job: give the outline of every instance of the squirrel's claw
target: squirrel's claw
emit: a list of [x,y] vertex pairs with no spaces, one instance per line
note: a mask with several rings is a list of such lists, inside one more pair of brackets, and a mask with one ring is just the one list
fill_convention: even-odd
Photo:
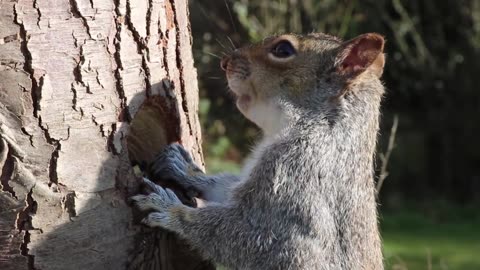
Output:
[[155,186],[155,192],[148,195],[136,195],[131,197],[130,199],[135,205],[138,208],[142,211],[152,210],[160,212],[165,212],[171,207],[181,204],[181,202],[174,192],[168,188],[164,189],[159,186]]

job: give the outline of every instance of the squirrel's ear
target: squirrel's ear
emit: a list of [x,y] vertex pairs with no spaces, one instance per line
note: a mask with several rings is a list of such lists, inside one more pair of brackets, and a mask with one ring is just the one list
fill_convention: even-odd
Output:
[[374,33],[367,33],[345,42],[340,47],[340,51],[336,59],[335,64],[336,72],[348,80],[350,80],[367,70],[370,70],[379,77],[380,77],[383,71],[385,60],[383,52],[385,40],[381,35]]

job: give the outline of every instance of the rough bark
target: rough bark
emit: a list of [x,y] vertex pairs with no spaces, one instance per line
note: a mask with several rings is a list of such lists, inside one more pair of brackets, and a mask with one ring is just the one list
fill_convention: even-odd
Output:
[[0,269],[167,269],[202,269],[213,268],[167,232],[152,232],[132,223],[132,215],[125,198],[137,189],[137,181],[130,162],[147,162],[166,143],[179,141],[191,150],[197,162],[203,165],[199,122],[197,118],[198,96],[195,71],[191,53],[191,39],[186,0],[20,0],[16,1],[0,0],[0,161],[1,179],[0,202]]

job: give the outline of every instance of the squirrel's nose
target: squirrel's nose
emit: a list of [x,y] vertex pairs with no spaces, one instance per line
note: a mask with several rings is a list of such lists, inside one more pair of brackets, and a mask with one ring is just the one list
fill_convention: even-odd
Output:
[[230,62],[230,58],[229,56],[225,56],[221,59],[220,63],[220,67],[221,65],[222,70],[226,71],[228,66],[229,60]]

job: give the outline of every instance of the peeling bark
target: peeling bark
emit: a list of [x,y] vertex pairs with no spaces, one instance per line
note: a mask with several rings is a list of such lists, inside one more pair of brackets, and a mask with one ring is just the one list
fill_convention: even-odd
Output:
[[186,0],[64,0],[54,1],[18,0],[14,1],[0,1],[0,256],[0,269],[173,269],[213,269],[212,265],[202,259],[170,233],[147,230],[133,224],[131,210],[126,204],[126,197],[137,190],[137,180],[131,166],[132,162],[146,162],[167,143],[178,141],[191,150],[196,161],[203,164],[199,121],[197,117],[198,93],[192,54]]

